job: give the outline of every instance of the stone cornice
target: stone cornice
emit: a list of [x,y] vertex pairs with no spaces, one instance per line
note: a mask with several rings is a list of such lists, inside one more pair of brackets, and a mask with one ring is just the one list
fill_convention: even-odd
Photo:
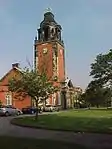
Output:
[[37,45],[47,44],[51,43],[55,44],[53,43],[59,43],[64,49],[64,43],[61,42],[57,40],[44,41],[41,41],[37,40],[36,42],[35,40],[34,46]]

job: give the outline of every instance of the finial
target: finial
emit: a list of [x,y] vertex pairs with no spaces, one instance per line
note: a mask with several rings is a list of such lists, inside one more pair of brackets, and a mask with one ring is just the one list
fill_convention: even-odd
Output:
[[49,7],[45,9],[44,13],[51,12],[52,12],[52,9]]

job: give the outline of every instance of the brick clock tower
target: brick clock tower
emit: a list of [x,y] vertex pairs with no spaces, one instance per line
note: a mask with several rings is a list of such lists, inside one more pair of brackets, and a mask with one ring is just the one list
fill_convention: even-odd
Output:
[[[62,29],[60,25],[55,21],[53,13],[49,10],[48,10],[44,13],[44,18],[43,20],[40,24],[40,26],[38,30],[38,35],[35,39],[34,48],[34,59],[35,69],[36,69],[40,72],[46,72],[48,78],[54,81],[54,84],[58,84],[60,87],[60,83],[64,81],[65,81],[65,58],[64,49],[64,45],[63,41],[61,37],[61,31]],[[49,103],[47,104],[52,104],[56,105],[56,104],[60,105],[61,103],[61,98],[60,93],[57,93],[53,95],[52,98],[47,101]]]

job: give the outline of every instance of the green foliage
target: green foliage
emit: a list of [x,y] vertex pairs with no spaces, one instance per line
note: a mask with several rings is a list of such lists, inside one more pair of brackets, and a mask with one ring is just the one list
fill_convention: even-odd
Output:
[[14,77],[13,78],[9,80],[9,90],[15,93],[17,97],[18,96],[26,97],[24,96],[28,95],[34,99],[36,103],[37,108],[38,107],[38,103],[43,101],[44,100],[45,100],[52,94],[57,91],[57,87],[54,87],[53,85],[53,81],[52,83],[49,79],[48,81],[46,74],[45,76],[45,72],[44,74],[40,74],[36,71],[28,69],[24,69],[26,70],[22,71],[21,75]]
[[14,77],[10,80],[9,81],[9,90],[13,92],[20,93],[23,97],[23,94],[31,96],[33,99],[38,100],[43,98],[46,97],[46,98],[55,91],[56,87],[53,86],[53,83],[48,80],[46,75],[45,74],[41,74],[41,76],[38,72],[31,70],[28,69],[24,70],[24,71],[21,76],[17,78],[15,77]]
[[89,103],[93,106],[97,106],[98,107],[102,105],[103,106],[107,106],[109,93],[109,89],[107,88],[95,87],[97,88],[90,88],[86,90],[86,91],[82,96],[82,98],[87,102],[85,103]]
[[111,93],[112,81],[112,51],[110,48],[110,51],[106,54],[100,54],[96,56],[95,62],[91,64],[91,69],[90,76],[94,77],[93,78],[93,79],[89,84],[85,93],[83,96],[85,100],[93,105],[97,105],[97,106],[101,105],[105,103],[108,107],[108,103],[110,102]]
[[94,77],[92,78],[98,81],[97,82],[98,84],[103,86],[104,85],[108,83],[108,85],[112,85],[112,49],[110,49],[110,51],[106,54],[101,54],[97,55],[97,56],[94,63],[91,64],[91,69],[90,76]]
[[80,106],[85,106],[86,105],[85,100],[83,97],[83,94],[79,93],[75,96],[74,101],[74,107],[76,108],[80,108]]

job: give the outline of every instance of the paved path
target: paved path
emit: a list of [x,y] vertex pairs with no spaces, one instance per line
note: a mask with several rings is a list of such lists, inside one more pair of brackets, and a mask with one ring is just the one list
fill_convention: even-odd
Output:
[[52,130],[50,130],[34,129],[22,127],[12,125],[11,123],[10,125],[10,119],[11,121],[12,117],[0,117],[0,135],[5,135],[19,137],[25,137],[41,139],[47,139],[60,140],[68,142],[71,142],[84,145],[84,146],[88,146],[91,149],[112,149],[112,135],[93,134],[89,134],[87,133],[83,134],[70,132],[50,131]]

